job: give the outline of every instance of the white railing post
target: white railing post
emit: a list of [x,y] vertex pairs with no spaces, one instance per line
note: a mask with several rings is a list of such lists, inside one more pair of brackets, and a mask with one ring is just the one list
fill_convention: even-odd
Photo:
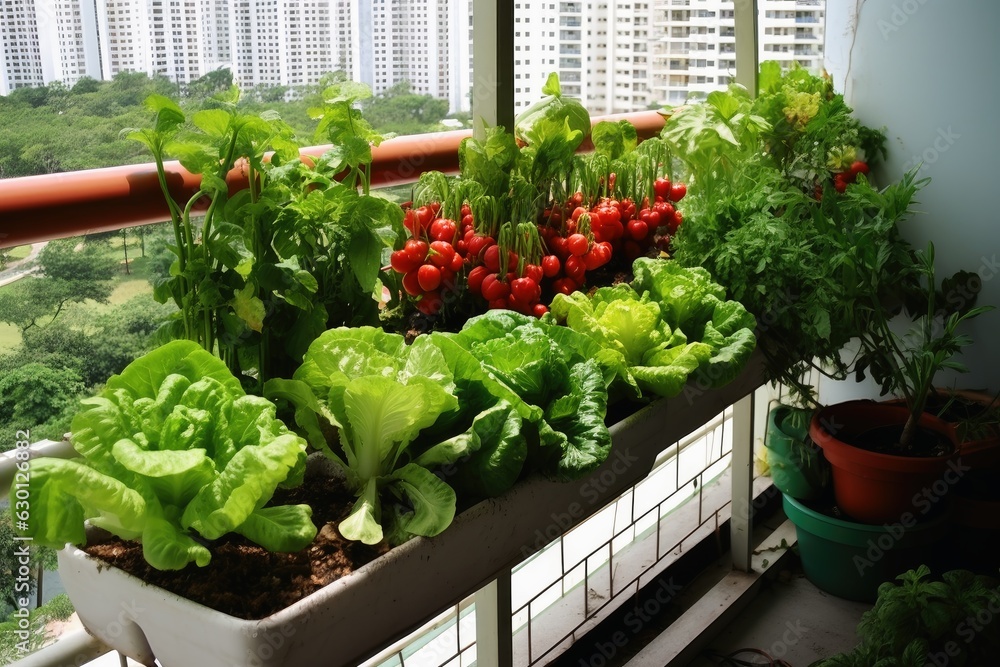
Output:
[[752,544],[751,539],[752,529],[753,471],[754,400],[755,392],[751,392],[733,405],[732,436],[732,508],[730,524],[732,562],[735,569],[743,571],[750,571]]
[[495,579],[474,594],[476,619],[476,663],[478,667],[511,667],[513,648],[511,586],[511,571],[507,568]]
[[513,133],[514,109],[514,13],[512,0],[479,0],[475,4],[472,16],[474,34],[472,76],[472,112],[474,132],[478,139],[484,139],[485,126],[502,126]]
[[746,87],[752,96],[757,96],[759,60],[758,44],[759,38],[758,32],[759,12],[757,0],[735,0],[734,6],[735,22],[735,31],[736,81]]

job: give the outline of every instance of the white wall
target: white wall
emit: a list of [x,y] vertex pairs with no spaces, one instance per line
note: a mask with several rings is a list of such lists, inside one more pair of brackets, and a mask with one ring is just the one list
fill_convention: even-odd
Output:
[[[997,85],[1000,60],[995,31],[1000,24],[1000,3],[990,0],[841,0],[827,4],[827,69],[862,123],[887,130],[889,158],[873,176],[884,184],[923,160],[920,175],[930,177],[931,182],[918,195],[920,213],[904,224],[904,234],[916,247],[925,247],[929,239],[935,243],[939,278],[960,269],[978,272],[984,281],[978,304],[1000,306],[1000,124],[1000,93]],[[975,342],[963,355],[970,374],[942,374],[937,384],[1000,390],[1000,347],[997,343],[1000,315],[999,309],[971,322],[966,329]]]

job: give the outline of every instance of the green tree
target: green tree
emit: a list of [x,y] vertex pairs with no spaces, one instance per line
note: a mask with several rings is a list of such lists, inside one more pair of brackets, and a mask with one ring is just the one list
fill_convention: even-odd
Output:
[[82,379],[77,372],[71,369],[54,369],[37,362],[31,362],[5,374],[0,379],[0,424],[12,425],[20,429],[33,429],[63,415],[69,408],[75,408],[76,401],[83,393],[85,388]]
[[408,81],[401,81],[370,100],[364,107],[365,118],[381,131],[409,134],[428,132],[438,130],[440,121],[444,119],[448,112],[448,101],[427,95],[414,94]]
[[88,75],[80,78],[72,88],[71,91],[74,95],[78,95],[98,92],[101,87],[101,83]]
[[229,90],[233,84],[233,76],[230,68],[221,68],[209,72],[197,79],[191,82],[186,86],[185,93],[186,97],[198,100],[204,100],[218,93]]
[[74,240],[59,240],[50,242],[39,255],[42,277],[26,277],[0,293],[0,320],[13,324],[23,332],[33,327],[50,325],[59,315],[67,304],[91,299],[105,304],[112,291],[112,280],[119,270],[116,261],[107,255],[106,246],[98,243],[79,243]]

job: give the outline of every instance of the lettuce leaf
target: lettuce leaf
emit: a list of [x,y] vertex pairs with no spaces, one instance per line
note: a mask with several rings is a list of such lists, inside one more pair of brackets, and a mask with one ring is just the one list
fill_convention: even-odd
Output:
[[[445,335],[423,335],[407,347],[402,336],[364,327],[335,329],[322,334],[308,350],[302,364],[291,380],[270,380],[265,386],[266,396],[287,400],[295,406],[296,422],[341,470],[358,499],[349,516],[338,526],[343,537],[372,544],[385,540],[402,541],[415,535],[433,536],[445,529],[453,520],[457,500],[450,479],[466,487],[477,477],[492,481],[480,493],[493,494],[507,490],[520,473],[526,447],[519,428],[522,419],[511,403],[518,397],[487,374],[479,360]],[[336,429],[336,442],[331,445],[324,436],[326,427]]]
[[[568,295],[557,295],[550,306],[551,317],[590,338],[615,356],[621,366],[615,370],[615,388],[634,398],[647,394],[668,397],[679,395],[690,376],[695,376],[701,386],[718,387],[734,379],[746,364],[755,347],[755,320],[740,303],[720,300],[721,289],[704,271],[681,268],[673,262],[643,258],[635,262],[635,287],[623,284],[598,289],[589,297],[579,292]],[[607,356],[592,355],[594,359],[605,360]]]
[[[297,551],[308,545],[317,533],[308,508],[266,507],[278,485],[301,478],[307,444],[275,418],[275,404],[262,398],[245,395],[240,384],[222,362],[192,341],[175,340],[132,362],[121,374],[110,379],[100,396],[84,400],[72,423],[72,440],[81,460],[40,459],[33,463],[29,492],[33,518],[24,534],[40,545],[62,548],[66,543],[82,544],[85,539],[84,524],[87,520],[126,539],[141,539],[146,560],[157,569],[180,569],[192,562],[204,567],[212,555],[195,537],[211,540],[236,531],[272,550]],[[267,525],[269,519],[281,518],[281,531]]]
[[454,339],[481,361],[483,367],[492,378],[509,389],[513,405],[525,403],[531,411],[518,410],[524,417],[523,430],[528,431],[530,443],[524,467],[558,479],[578,478],[600,465],[610,451],[611,439],[604,421],[607,405],[607,388],[616,372],[606,373],[594,357],[602,353],[600,346],[578,333],[552,323],[504,310],[494,310],[470,319]]

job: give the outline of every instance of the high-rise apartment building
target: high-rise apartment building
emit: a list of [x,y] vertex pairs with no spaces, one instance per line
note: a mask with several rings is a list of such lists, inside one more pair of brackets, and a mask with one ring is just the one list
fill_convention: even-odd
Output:
[[[297,86],[317,81],[324,73],[341,70],[380,93],[405,80],[413,92],[448,99],[451,111],[468,110],[476,87],[493,85],[475,78],[471,61],[473,0],[94,0],[52,0],[38,16],[35,0],[0,0],[0,33],[4,47],[0,93],[25,85],[39,85],[58,79],[70,84],[84,75],[109,78],[126,69],[164,75],[182,85],[220,67],[229,67],[242,89],[260,86]],[[735,75],[735,14],[733,0],[655,0],[648,2],[603,2],[521,0],[514,3],[514,93],[517,112],[537,100],[549,72],[559,72],[564,94],[580,98],[591,111],[599,114],[628,112],[683,102],[690,93],[704,93],[725,86]],[[760,57],[820,70],[823,56],[825,0],[760,0]]]
[[[538,98],[548,72],[558,71],[565,94],[579,97],[593,113],[622,113],[684,102],[689,93],[706,93],[729,84],[735,73],[735,13],[733,0],[661,0],[653,2],[542,2],[526,0],[515,4],[515,106],[520,111]],[[796,62],[815,71],[822,67],[825,0],[760,0],[760,59]]]
[[258,86],[296,86],[316,82],[323,74],[342,68],[344,52],[335,48],[335,41],[346,4],[335,0],[231,0],[232,19],[230,55],[235,82],[243,88]]
[[5,95],[18,88],[30,86],[39,86],[45,83],[43,76],[41,50],[39,40],[35,4],[33,0],[12,0],[8,3],[4,0],[0,5],[0,41],[3,51],[0,61],[0,94]]
[[412,92],[449,100],[451,111],[469,109],[469,89],[470,19],[473,2],[468,0],[340,0],[337,9],[336,29],[332,34],[338,62],[351,78],[368,84],[377,95],[402,81],[408,81]]

